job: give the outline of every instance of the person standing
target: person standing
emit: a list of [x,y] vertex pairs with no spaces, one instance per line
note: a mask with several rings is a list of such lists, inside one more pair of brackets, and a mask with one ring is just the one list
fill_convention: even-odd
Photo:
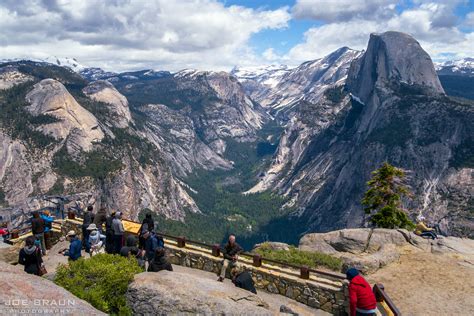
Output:
[[139,247],[140,249],[144,249],[145,245],[145,238],[143,237],[144,233],[148,231],[150,232],[154,232],[155,227],[154,226],[154,222],[150,213],[147,213],[145,217],[142,222],[142,224],[139,231]]
[[224,258],[223,263],[222,261],[222,266],[220,275],[218,279],[219,282],[223,282],[225,278],[226,271],[229,266],[232,268],[236,266],[238,258],[238,255],[243,251],[242,247],[238,244],[237,244],[235,235],[231,234],[229,237],[228,242],[225,247],[223,252]]
[[83,236],[82,242],[82,246],[85,250],[88,254],[90,250],[89,241],[89,235],[90,231],[87,229],[92,222],[92,216],[93,206],[89,205],[84,213],[83,219],[82,230],[82,238]]
[[349,290],[350,316],[375,316],[377,311],[376,304],[377,304],[376,299],[371,287],[365,279],[360,275],[358,270],[354,268],[347,269],[346,276],[350,283]]
[[33,211],[33,218],[31,223],[32,227],[32,232],[33,236],[40,241],[41,251],[42,251],[42,255],[46,255],[46,249],[44,236],[45,228],[45,222],[40,216],[39,212],[35,211],[34,213]]
[[96,226],[100,233],[103,233],[103,224],[105,224],[107,220],[107,213],[105,208],[103,207],[102,206],[96,214],[95,214],[93,222]]
[[120,251],[123,245],[124,229],[124,227],[122,221],[122,216],[121,212],[116,212],[115,216],[112,223],[113,234],[114,234],[113,238],[114,248],[113,253],[118,254],[120,254]]
[[24,271],[29,274],[40,275],[40,268],[43,263],[41,254],[41,250],[35,245],[35,239],[33,236],[29,236],[25,241],[25,246],[20,250],[18,263],[24,266]]
[[44,221],[45,225],[44,233],[45,245],[46,250],[49,250],[51,247],[50,239],[52,226],[54,219],[51,215],[50,217],[50,212],[49,210],[45,210],[41,215],[41,217]]
[[105,251],[110,254],[112,254],[114,250],[114,240],[113,221],[115,216],[115,212],[113,212],[108,216],[107,216],[105,224],[106,228],[106,230]]

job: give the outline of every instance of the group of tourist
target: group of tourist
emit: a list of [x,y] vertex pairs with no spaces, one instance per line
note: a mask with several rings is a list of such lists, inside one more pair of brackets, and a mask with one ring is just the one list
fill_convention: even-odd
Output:
[[[143,268],[147,267],[147,271],[157,272],[163,270],[172,270],[171,264],[167,261],[163,238],[155,232],[155,224],[150,213],[146,214],[138,233],[138,239],[132,235],[128,236],[126,242],[124,239],[125,231],[122,219],[122,213],[117,211],[107,215],[106,208],[100,208],[96,214],[93,213],[93,206],[88,206],[83,215],[83,221],[81,229],[82,235],[82,241],[79,237],[77,231],[71,230],[66,234],[66,238],[70,243],[68,248],[59,252],[64,255],[72,262],[82,257],[83,250],[91,256],[101,253],[117,254],[126,257],[134,257]],[[47,210],[43,212],[34,212],[32,222],[32,235],[25,240],[25,247],[21,249],[19,256],[19,263],[23,265],[26,272],[32,274],[40,275],[43,267],[43,258],[50,247],[49,235],[54,219]]]
[[[103,207],[94,215],[92,206],[89,206],[84,214],[82,229],[82,242],[78,237],[76,232],[72,230],[66,236],[70,243],[69,248],[61,252],[70,260],[74,261],[81,258],[83,249],[92,256],[99,253],[107,253],[136,258],[138,263],[149,272],[157,272],[163,270],[174,271],[167,259],[163,239],[157,232],[151,214],[146,214],[138,233],[138,239],[130,234],[124,242],[125,231],[121,212],[112,212],[109,216]],[[25,247],[19,252],[19,263],[23,265],[26,272],[32,274],[41,275],[44,268],[42,256],[47,254],[46,249],[50,247],[49,234],[53,220],[48,211],[42,213],[34,212],[32,222],[32,235],[25,240]],[[350,316],[363,315],[375,315],[377,302],[370,286],[354,267],[346,271],[346,277],[350,281],[349,290]],[[238,257],[244,249],[236,242],[236,236],[231,234],[223,250],[223,261],[218,281],[223,282],[226,276],[227,270],[231,268],[230,275],[235,286],[242,288],[256,294],[254,283],[250,273],[238,264]],[[426,226],[424,217],[419,216],[415,231],[417,235],[434,239],[438,237],[434,229]],[[105,233],[103,230],[105,223]]]

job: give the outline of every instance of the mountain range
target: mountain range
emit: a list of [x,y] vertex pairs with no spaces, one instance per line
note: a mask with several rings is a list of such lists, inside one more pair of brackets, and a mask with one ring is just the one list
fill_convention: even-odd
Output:
[[449,234],[473,237],[474,140],[473,59],[433,65],[430,57],[412,36],[395,32],[371,35],[367,49],[361,52],[344,47],[322,58],[293,67],[278,65],[249,68],[235,67],[230,73],[187,69],[175,73],[150,70],[116,73],[85,67],[73,59],[51,58],[47,60],[3,60],[0,66],[0,103],[2,107],[0,131],[0,203],[3,207],[0,216],[21,222],[29,211],[45,205],[44,195],[69,194],[83,202],[121,210],[127,217],[138,219],[147,210],[152,210],[165,230],[207,240],[218,240],[230,231],[239,233],[248,243],[268,239],[294,242],[301,233],[367,225],[367,221],[360,203],[370,173],[385,161],[406,169],[415,199],[403,203],[412,216],[422,213]]

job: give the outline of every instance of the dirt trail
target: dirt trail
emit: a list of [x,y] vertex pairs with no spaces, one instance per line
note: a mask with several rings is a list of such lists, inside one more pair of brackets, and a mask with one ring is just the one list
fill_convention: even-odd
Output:
[[418,315],[422,316],[433,315],[474,315],[474,256],[445,254],[437,254],[417,252],[402,255],[399,261],[391,264],[366,278],[372,285],[375,281],[383,284],[388,294],[394,301],[404,315]]

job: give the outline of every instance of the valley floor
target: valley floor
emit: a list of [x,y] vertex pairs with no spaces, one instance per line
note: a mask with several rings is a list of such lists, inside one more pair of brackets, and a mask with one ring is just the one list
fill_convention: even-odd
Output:
[[467,256],[416,252],[402,255],[399,261],[385,267],[367,277],[368,281],[372,284],[376,282],[384,285],[387,292],[404,315],[418,315],[422,316],[435,315],[474,315],[474,256]]

